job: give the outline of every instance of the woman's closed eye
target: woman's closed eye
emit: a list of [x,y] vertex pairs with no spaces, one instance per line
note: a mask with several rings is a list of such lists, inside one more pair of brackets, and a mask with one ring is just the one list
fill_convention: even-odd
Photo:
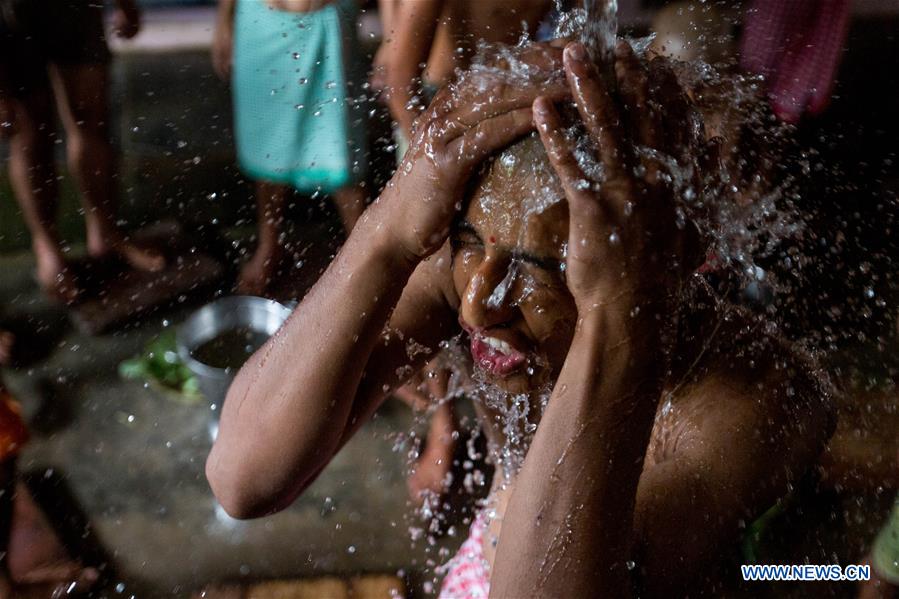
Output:
[[526,252],[519,252],[517,251],[512,253],[512,260],[523,266],[526,271],[539,281],[547,284],[560,283],[564,284],[564,269],[563,262],[554,258],[539,256]]
[[474,230],[467,227],[461,227],[454,231],[450,238],[451,247],[454,251],[460,249],[476,249],[485,247],[483,241]]

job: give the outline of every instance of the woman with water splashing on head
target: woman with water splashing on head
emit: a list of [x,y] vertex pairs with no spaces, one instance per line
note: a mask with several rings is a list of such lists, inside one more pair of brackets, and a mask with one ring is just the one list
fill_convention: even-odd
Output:
[[607,68],[597,69],[580,43],[557,43],[503,50],[493,62],[478,64],[452,88],[443,90],[417,123],[413,145],[397,173],[364,217],[336,259],[282,329],[242,370],[225,401],[220,433],[207,464],[207,477],[226,511],[239,518],[263,516],[291,504],[408,373],[421,368],[426,352],[411,360],[404,348],[410,338],[434,351],[445,340],[460,336],[469,345],[475,378],[483,384],[482,425],[502,461],[488,504],[472,524],[471,535],[448,569],[443,596],[574,597],[670,596],[707,580],[721,554],[739,538],[741,525],[774,504],[815,459],[830,431],[830,404],[806,361],[695,282],[704,251],[699,232],[716,186],[716,158],[705,138],[701,118],[663,60],[648,63],[620,41]]

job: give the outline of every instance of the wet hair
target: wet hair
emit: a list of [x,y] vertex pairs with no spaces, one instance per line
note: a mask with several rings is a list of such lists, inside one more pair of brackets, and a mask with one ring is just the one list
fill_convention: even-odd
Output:
[[[538,133],[531,133],[519,139],[497,153],[483,164],[479,172],[472,180],[468,198],[477,189],[487,185],[493,178],[516,178],[532,192],[537,194],[536,199],[546,207],[564,199],[561,189],[561,183],[553,168]],[[543,192],[539,189],[533,186],[539,185]]]

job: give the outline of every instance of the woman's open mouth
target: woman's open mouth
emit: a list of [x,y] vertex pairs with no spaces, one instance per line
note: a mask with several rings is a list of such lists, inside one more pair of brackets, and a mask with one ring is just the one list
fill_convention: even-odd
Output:
[[523,367],[527,361],[527,357],[525,353],[514,348],[508,342],[463,324],[470,337],[470,349],[472,357],[476,365],[486,372],[494,376],[502,377],[507,376]]

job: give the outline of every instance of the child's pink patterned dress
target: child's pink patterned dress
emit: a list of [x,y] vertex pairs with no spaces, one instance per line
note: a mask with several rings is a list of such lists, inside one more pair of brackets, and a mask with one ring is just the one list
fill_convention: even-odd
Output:
[[485,510],[481,510],[477,515],[472,523],[468,537],[454,557],[446,565],[447,572],[440,591],[439,599],[464,599],[487,598],[489,594],[489,564],[484,556],[482,542],[488,525]]

